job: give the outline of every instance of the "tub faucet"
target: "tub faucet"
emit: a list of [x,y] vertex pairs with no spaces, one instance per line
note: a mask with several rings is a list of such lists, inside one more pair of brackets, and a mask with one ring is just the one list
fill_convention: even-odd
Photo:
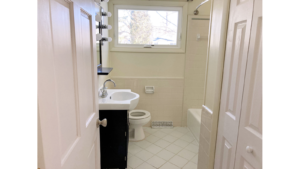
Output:
[[100,89],[101,93],[100,97],[104,98],[108,95],[106,85],[105,87],[107,81],[108,82],[112,82],[114,85],[115,88],[116,86],[115,82],[111,79],[108,79],[104,82],[103,87],[104,88]]

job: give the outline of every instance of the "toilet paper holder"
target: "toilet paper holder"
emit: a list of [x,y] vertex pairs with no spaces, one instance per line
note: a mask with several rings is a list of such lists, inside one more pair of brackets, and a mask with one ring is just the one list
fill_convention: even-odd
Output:
[[145,86],[145,93],[154,93],[155,87],[153,86]]

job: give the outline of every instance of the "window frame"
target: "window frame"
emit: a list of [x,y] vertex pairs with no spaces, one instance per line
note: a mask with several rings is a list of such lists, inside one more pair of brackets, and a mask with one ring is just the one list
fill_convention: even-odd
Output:
[[112,37],[112,42],[109,43],[109,51],[112,52],[119,52],[140,53],[179,53],[184,54],[186,49],[187,28],[188,8],[188,2],[184,2],[164,1],[135,1],[127,0],[129,1],[119,0],[108,1],[108,11],[109,11],[114,15],[115,13],[114,6],[118,5],[122,5],[143,6],[152,6],[173,7],[182,7],[181,36],[180,44],[180,48],[152,48],[130,47],[119,47],[115,46],[115,30],[114,32],[115,27],[114,25],[115,21],[114,16],[108,18],[108,24],[112,26],[114,28],[113,29],[109,31],[109,37]]
[[177,34],[177,38],[176,45],[155,45],[150,48],[156,49],[154,48],[168,49],[166,48],[176,49],[180,49],[181,45],[182,33],[182,19],[183,7],[165,6],[152,6],[128,5],[115,5],[114,8],[114,26],[114,46],[117,47],[136,48],[144,48],[144,45],[146,44],[120,44],[118,40],[119,40],[119,36],[118,29],[119,25],[118,24],[118,10],[120,9],[131,10],[135,10],[162,11],[178,11],[178,15]]

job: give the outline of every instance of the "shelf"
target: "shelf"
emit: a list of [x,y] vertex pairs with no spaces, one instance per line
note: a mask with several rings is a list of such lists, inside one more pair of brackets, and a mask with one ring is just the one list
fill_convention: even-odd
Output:
[[114,69],[109,67],[104,67],[98,66],[97,70],[97,74],[100,75],[107,75]]

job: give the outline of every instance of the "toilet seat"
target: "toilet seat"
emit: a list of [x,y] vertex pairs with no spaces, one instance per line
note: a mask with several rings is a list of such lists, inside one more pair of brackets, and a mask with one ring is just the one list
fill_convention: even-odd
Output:
[[150,116],[151,116],[150,112],[143,110],[133,110],[129,112],[129,119],[134,120],[144,119],[149,117]]

